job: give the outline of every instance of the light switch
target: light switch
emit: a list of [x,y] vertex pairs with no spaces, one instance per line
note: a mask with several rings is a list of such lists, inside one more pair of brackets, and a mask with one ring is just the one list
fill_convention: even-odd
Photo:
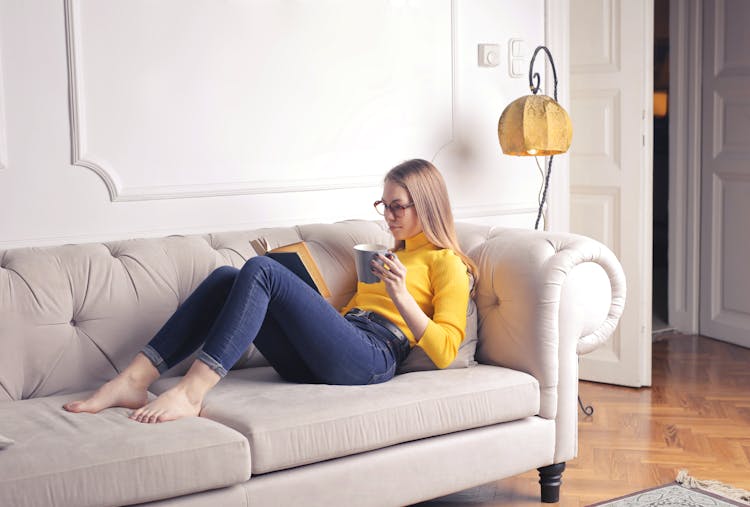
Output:
[[528,49],[526,43],[523,39],[517,38],[511,38],[508,42],[508,71],[511,78],[520,78],[524,76],[526,72],[526,68],[528,64],[527,57]]
[[511,56],[515,58],[516,57],[526,57],[526,45],[523,40],[516,39],[511,41]]
[[500,61],[500,44],[478,44],[478,65],[481,67],[495,67],[499,65]]

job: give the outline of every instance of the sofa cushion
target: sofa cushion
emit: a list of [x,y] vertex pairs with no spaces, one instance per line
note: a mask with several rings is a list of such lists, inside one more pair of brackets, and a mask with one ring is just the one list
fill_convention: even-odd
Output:
[[192,493],[246,481],[250,475],[250,455],[247,440],[237,432],[207,419],[194,417],[163,424],[141,424],[127,418],[128,409],[109,409],[97,414],[73,414],[61,409],[62,404],[85,395],[67,395],[14,402],[0,403],[0,422],[4,433],[15,440],[15,444],[0,452],[0,505],[26,506],[57,505],[93,506],[132,504]]
[[[427,437],[519,419],[537,414],[539,409],[539,388],[535,379],[524,373],[494,366],[479,365],[473,368],[407,373],[382,384],[359,386],[307,385],[284,382],[271,367],[231,371],[207,396],[201,415],[235,429],[247,437],[250,442],[253,474],[259,474],[353,454]],[[152,385],[152,392],[162,392],[175,384],[177,379],[165,378]]]
[[[446,367],[448,369],[471,367],[477,365],[475,356],[478,340],[477,313],[475,301],[471,297],[468,304],[466,324],[464,340],[460,344],[456,357],[452,363]],[[398,367],[398,374],[417,371],[434,370],[438,368],[427,355],[421,347],[413,347],[406,360]]]

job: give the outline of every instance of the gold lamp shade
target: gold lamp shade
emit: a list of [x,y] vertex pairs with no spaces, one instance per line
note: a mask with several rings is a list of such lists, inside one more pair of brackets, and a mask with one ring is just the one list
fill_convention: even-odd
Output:
[[501,115],[498,124],[498,136],[503,153],[507,155],[530,156],[546,156],[564,153],[569,149],[572,138],[572,125],[568,114],[563,107],[549,96],[536,94],[522,97],[514,101],[507,106]]

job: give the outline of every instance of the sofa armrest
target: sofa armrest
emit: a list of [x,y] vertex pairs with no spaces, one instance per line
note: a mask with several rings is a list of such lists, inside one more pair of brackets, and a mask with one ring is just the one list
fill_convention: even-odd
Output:
[[[593,350],[607,340],[617,325],[625,303],[625,278],[620,263],[610,250],[595,240],[574,234],[501,228],[493,228],[486,241],[473,248],[469,253],[479,266],[480,273],[476,299],[479,316],[479,341],[477,357],[481,363],[500,365],[527,372],[539,381],[541,393],[540,417],[557,419],[562,394],[569,398],[571,392],[577,394],[577,356]],[[570,418],[567,399],[564,408],[566,418]]]

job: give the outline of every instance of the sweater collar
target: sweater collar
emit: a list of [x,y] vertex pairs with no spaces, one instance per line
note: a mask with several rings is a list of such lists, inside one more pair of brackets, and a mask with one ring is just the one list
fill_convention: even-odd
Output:
[[405,240],[405,244],[404,249],[408,251],[411,250],[415,250],[424,246],[431,244],[427,238],[424,232],[421,232],[416,235],[412,237]]

